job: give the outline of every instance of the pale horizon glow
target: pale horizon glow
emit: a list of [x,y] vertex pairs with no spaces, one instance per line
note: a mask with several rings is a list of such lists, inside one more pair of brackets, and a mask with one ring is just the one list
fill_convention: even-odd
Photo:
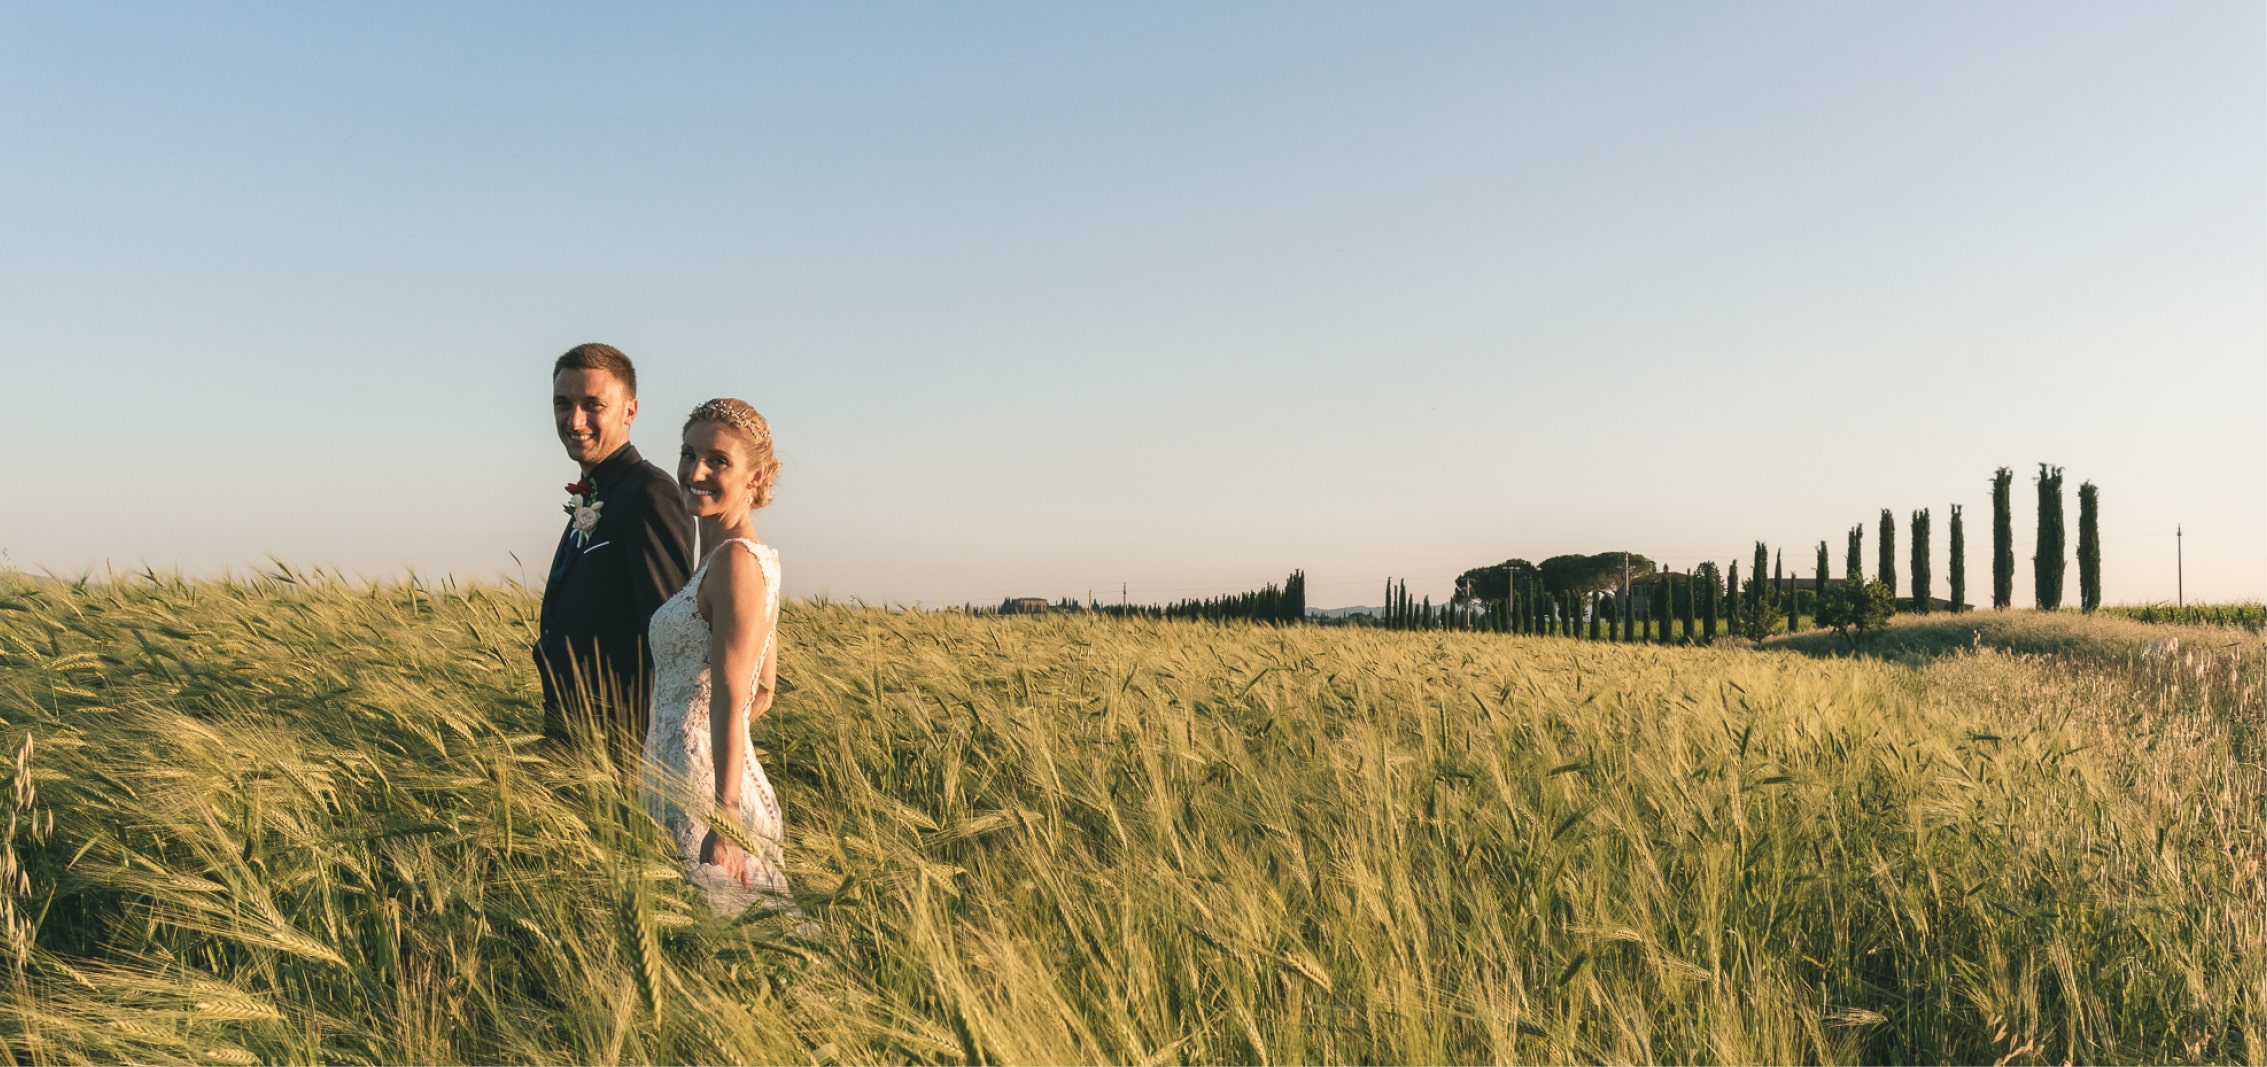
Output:
[[1869,569],[1879,509],[1931,509],[1941,596],[1950,503],[1965,506],[1970,600],[1989,602],[1990,472],[2015,469],[2016,604],[2028,607],[2037,463],[2065,468],[2066,604],[2076,604],[2077,486],[2101,486],[2106,599],[2172,601],[2178,523],[2190,603],[2267,596],[2267,14],[2257,5],[1521,5],[415,6],[14,7],[0,13],[1,311],[11,330],[0,447],[20,459],[0,526],[0,563],[29,571],[258,571],[269,557],[364,576],[541,577],[562,524],[560,486],[575,477],[549,426],[548,364],[575,342],[613,342],[639,362],[642,411],[631,440],[667,469],[684,411],[715,394],[745,397],[771,420],[785,469],[760,531],[781,551],[788,593],[936,606],[1028,595],[1150,602],[1244,591],[1303,568],[1314,607],[1378,603],[1388,576],[1440,602],[1459,571],[1504,560],[1628,548],[1675,566],[1741,560],[1763,539],[1804,574],[1821,539],[1839,576],[1847,527],[1864,523]]

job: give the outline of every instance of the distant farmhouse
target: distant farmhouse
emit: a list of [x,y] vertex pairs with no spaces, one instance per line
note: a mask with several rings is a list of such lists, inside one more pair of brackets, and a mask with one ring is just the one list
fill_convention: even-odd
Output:
[[1003,615],[1016,614],[1046,614],[1052,606],[1046,599],[1037,597],[1022,597],[1003,600],[998,612]]

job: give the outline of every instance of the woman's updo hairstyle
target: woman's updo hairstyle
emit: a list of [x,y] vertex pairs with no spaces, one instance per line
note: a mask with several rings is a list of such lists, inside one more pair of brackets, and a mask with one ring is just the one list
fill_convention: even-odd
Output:
[[771,502],[780,464],[776,457],[768,422],[750,405],[738,398],[709,399],[692,410],[685,423],[688,430],[696,422],[708,422],[730,429],[745,441],[745,458],[758,472],[751,507],[760,509]]

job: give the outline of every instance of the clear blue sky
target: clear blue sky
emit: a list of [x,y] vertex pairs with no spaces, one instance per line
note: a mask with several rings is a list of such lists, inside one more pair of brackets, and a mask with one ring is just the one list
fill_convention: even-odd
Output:
[[2107,593],[2113,601],[2172,597],[2174,524],[2185,523],[2191,598],[2260,598],[2267,580],[2267,21],[2258,3],[2056,4],[1328,4],[464,5],[5,5],[0,21],[0,300],[12,473],[0,543],[18,568],[248,568],[269,555],[363,575],[543,573],[571,474],[548,425],[548,361],[577,341],[609,340],[640,361],[644,409],[633,440],[667,464],[682,412],[708,395],[741,395],[770,416],[787,466],[762,532],[782,550],[790,592],[936,604],[1022,595],[1166,598],[1241,590],[1305,567],[1313,604],[1374,603],[1388,574],[1438,598],[1467,566],[1625,547],[1681,564],[1743,557],[1759,538],[1801,557],[1883,509],[1934,508],[1941,559],[1946,504],[1968,506],[1972,589],[1986,587],[1990,470],[2018,469],[2018,554],[2029,559],[2031,475],[2043,459],[2102,485]]

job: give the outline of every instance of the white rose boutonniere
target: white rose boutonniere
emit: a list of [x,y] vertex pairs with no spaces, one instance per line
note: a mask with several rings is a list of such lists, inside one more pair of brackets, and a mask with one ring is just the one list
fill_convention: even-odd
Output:
[[587,545],[599,520],[603,502],[591,498],[595,487],[586,479],[568,484],[565,488],[569,495],[563,510],[571,516],[571,525],[577,540],[578,547]]

